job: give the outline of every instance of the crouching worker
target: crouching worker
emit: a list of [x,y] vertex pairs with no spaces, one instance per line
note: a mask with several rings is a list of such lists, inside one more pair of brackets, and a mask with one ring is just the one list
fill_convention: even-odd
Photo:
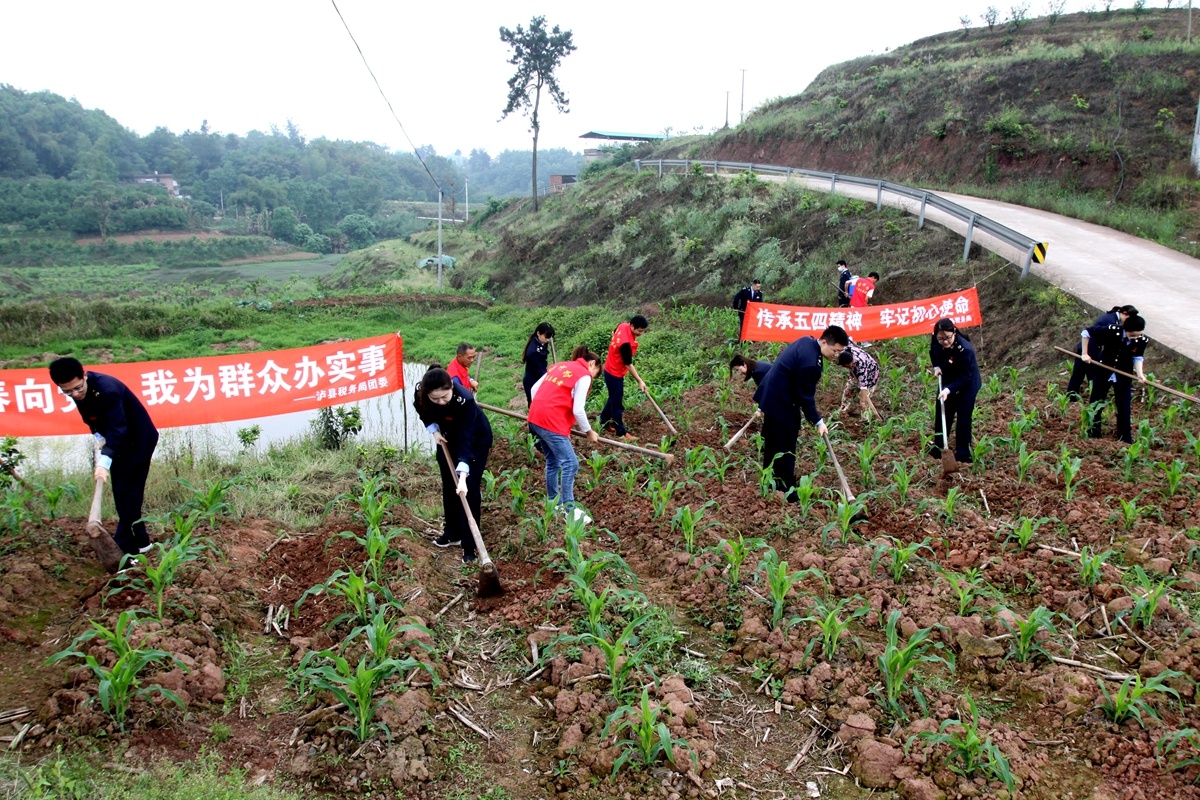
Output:
[[113,539],[125,554],[134,554],[149,551],[150,541],[142,515],[146,482],[159,434],[143,404],[122,382],[108,375],[84,370],[82,364],[75,358],[65,357],[54,360],[49,366],[50,378],[64,394],[71,398],[85,423],[94,435],[103,436],[104,443],[96,460],[94,474],[95,480],[110,481],[119,522]]
[[837,360],[849,342],[847,332],[839,326],[828,326],[817,340],[807,335],[787,346],[774,363],[754,395],[754,400],[764,416],[762,430],[763,466],[773,468],[775,487],[786,494],[789,502],[794,502],[796,446],[800,427],[804,419],[816,427],[819,435],[827,435],[826,425],[816,406],[815,393],[823,372],[824,358]]
[[[414,408],[434,439],[437,449],[436,457],[441,477],[444,520],[444,532],[434,543],[442,548],[461,544],[463,564],[477,560],[477,552],[460,497],[465,497],[477,526],[481,517],[481,488],[482,478],[493,441],[493,434],[489,421],[477,405],[470,391],[452,379],[446,370],[435,364],[426,371],[415,392]],[[453,462],[447,462],[442,443],[447,445]]]
[[746,382],[753,380],[756,386],[760,385],[772,366],[772,362],[764,360],[758,360],[739,354],[735,354],[730,362],[731,378],[735,375],[741,375]]
[[880,380],[880,369],[876,360],[866,351],[852,343],[838,356],[838,365],[849,369],[849,374],[844,389],[840,410],[844,412],[849,409],[851,401],[851,391],[858,389],[861,410],[864,417],[870,419],[871,411],[874,407],[871,397]]
[[546,488],[548,497],[556,501],[569,513],[586,522],[591,522],[584,512],[575,506],[574,485],[580,462],[569,439],[572,425],[576,425],[591,443],[597,443],[600,436],[589,426],[585,406],[590,387],[602,370],[600,357],[582,345],[572,352],[572,361],[555,363],[533,387],[529,416],[530,429],[546,456]]

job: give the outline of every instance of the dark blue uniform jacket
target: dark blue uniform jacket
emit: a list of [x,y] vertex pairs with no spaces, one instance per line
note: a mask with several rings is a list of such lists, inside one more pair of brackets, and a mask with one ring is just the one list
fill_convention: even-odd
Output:
[[818,341],[810,336],[805,336],[790,344],[773,364],[755,392],[754,400],[763,413],[781,422],[789,418],[799,425],[798,414],[802,412],[804,416],[814,426],[822,419],[815,406],[815,392],[823,372],[823,360]]

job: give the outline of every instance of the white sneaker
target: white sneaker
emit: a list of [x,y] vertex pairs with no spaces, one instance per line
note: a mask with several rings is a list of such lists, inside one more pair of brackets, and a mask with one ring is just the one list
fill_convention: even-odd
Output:
[[591,523],[594,520],[582,509],[578,507],[572,510],[572,517],[575,521],[579,521],[586,525]]

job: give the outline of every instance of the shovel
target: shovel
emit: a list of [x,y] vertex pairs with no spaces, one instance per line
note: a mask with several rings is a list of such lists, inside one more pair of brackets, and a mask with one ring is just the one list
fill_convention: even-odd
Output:
[[943,389],[941,375],[938,374],[938,401],[941,417],[943,446],[941,452],[942,467],[944,476],[949,476],[958,470],[958,465],[949,444],[949,435],[944,404],[941,394]]
[[[491,560],[483,541],[481,533],[475,520],[465,495],[458,494],[473,538],[480,558],[481,567],[476,595],[483,598],[501,596],[504,591],[499,579],[497,568]],[[447,445],[442,442],[441,447],[448,464],[453,466],[454,462]]]

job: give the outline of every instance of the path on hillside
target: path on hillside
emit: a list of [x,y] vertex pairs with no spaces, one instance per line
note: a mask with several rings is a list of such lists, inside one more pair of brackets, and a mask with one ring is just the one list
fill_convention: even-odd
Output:
[[[1101,226],[1045,211],[970,196],[938,192],[938,195],[1049,245],[1046,264],[1034,264],[1031,272],[1096,308],[1105,311],[1115,305],[1133,304],[1147,321],[1147,332],[1153,340],[1200,364],[1200,261],[1152,242]],[[977,230],[972,239],[986,248],[1021,265],[1025,254]],[[925,217],[964,236],[966,223],[930,207]],[[876,202],[876,189],[838,184],[837,193]],[[885,194],[883,203],[915,213],[920,209],[914,201]],[[828,181],[807,179],[803,183],[814,190],[828,191]]]

